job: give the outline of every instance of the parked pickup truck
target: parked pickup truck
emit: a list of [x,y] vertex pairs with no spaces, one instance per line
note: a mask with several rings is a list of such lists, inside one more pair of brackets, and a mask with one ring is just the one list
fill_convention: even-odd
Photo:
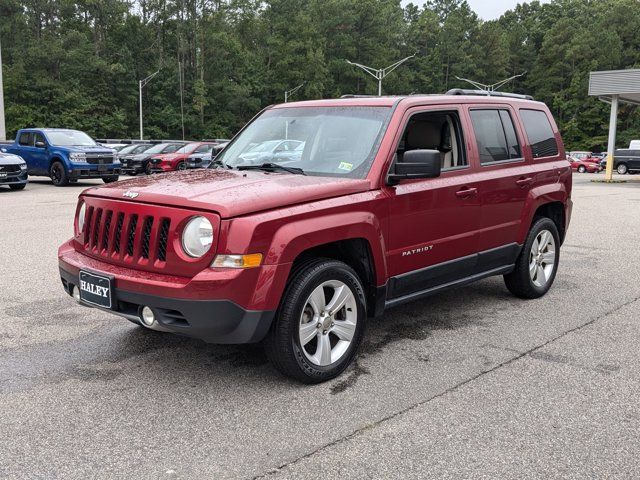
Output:
[[640,145],[638,149],[619,149],[614,152],[614,162],[613,169],[617,171],[617,173],[623,175],[628,173],[633,174],[640,172]]
[[[519,298],[532,299],[543,296],[554,282],[572,210],[572,174],[556,124],[545,104],[514,95],[457,95],[452,92],[448,95],[338,99],[291,103],[269,107],[239,133],[219,155],[211,168],[137,178],[83,191],[76,206],[73,237],[59,247],[58,258],[63,288],[80,304],[116,314],[146,328],[194,337],[213,343],[263,342],[270,361],[283,373],[306,383],[321,382],[337,376],[352,362],[363,339],[368,318],[383,314],[386,309],[453,288],[461,314],[473,314],[472,306],[465,304],[464,284],[495,275],[503,275],[507,290]],[[284,139],[305,143],[298,155],[266,162],[247,157],[255,145]]]
[[61,129],[23,129],[18,131],[14,143],[2,146],[2,151],[18,155],[26,161],[29,175],[34,176],[49,176],[55,186],[64,186],[79,179],[100,178],[106,183],[117,181],[120,173],[121,163],[117,160],[115,150],[101,146],[85,133],[77,130]]

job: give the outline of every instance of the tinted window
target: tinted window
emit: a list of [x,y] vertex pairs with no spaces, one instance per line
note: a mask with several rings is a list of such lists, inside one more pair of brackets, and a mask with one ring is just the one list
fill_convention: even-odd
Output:
[[477,143],[479,154],[481,164],[516,159],[521,158],[520,148],[511,117],[507,111],[497,110],[471,110],[471,116]]
[[19,140],[19,144],[23,146],[30,146],[32,145],[33,135],[32,133],[22,133],[20,136]]
[[528,139],[532,149],[533,158],[555,156],[558,154],[558,146],[550,123],[545,112],[536,110],[521,110],[521,116]]

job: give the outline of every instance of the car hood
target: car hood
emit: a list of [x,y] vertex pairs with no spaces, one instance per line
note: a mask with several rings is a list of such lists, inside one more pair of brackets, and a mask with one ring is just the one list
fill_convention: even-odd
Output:
[[82,153],[111,154],[117,153],[114,149],[106,148],[102,146],[61,146],[55,148],[62,148],[70,152],[77,153],[77,152]]
[[[271,173],[255,171],[243,171],[219,169],[212,170],[203,169],[199,170],[174,172],[126,180],[86,190],[83,194],[121,200],[183,207],[217,212],[223,219],[271,209],[367,191],[372,187],[367,179],[349,179],[298,175],[285,173]],[[128,198],[134,193],[138,194],[133,201]]]
[[10,154],[0,153],[0,165],[13,165],[25,163],[21,156]]

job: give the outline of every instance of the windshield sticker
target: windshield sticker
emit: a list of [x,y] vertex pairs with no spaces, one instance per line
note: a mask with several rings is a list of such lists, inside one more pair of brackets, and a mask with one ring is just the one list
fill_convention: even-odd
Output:
[[349,171],[353,170],[353,163],[341,162],[338,168],[342,170]]

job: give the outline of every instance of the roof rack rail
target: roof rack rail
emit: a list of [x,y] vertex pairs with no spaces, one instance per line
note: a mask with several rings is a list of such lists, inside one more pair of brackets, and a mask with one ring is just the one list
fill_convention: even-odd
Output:
[[447,91],[445,95],[465,95],[484,96],[505,97],[510,98],[514,98],[526,100],[534,100],[533,96],[513,93],[499,92],[492,92],[484,90],[477,90],[456,88],[451,90]]
[[368,95],[350,94],[345,94],[340,97],[341,99],[360,98],[376,98],[379,96],[375,95]]

